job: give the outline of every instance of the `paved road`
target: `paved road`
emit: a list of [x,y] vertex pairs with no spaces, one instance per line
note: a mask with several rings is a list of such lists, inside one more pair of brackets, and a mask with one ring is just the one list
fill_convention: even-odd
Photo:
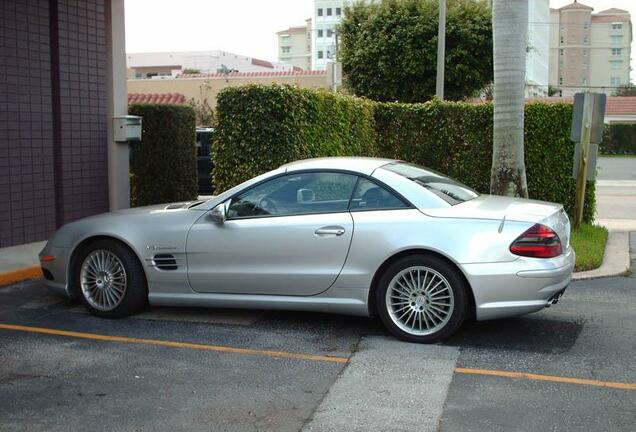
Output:
[[623,230],[631,230],[636,229],[636,157],[601,157],[598,162],[599,172],[597,186],[597,219],[608,227]]
[[597,162],[598,172],[598,180],[636,180],[636,157],[599,157]]
[[[26,282],[0,290],[0,431],[122,430],[311,431],[346,430],[536,431],[540,430],[633,431],[636,420],[636,277],[576,282],[557,306],[527,317],[482,323],[469,323],[448,343],[431,347],[395,342],[376,321],[320,314],[156,308],[140,317],[115,321],[101,320],[82,312],[80,308],[48,294],[39,282]],[[542,375],[516,378],[484,375],[501,370]],[[84,332],[90,335],[41,334],[46,329]],[[564,378],[594,379],[600,382],[564,383]],[[6,328],[7,324],[27,326],[20,331]],[[619,388],[597,386],[616,382]]]

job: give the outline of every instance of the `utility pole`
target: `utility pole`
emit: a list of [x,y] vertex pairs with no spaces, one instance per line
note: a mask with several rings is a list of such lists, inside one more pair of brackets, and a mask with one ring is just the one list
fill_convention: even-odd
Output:
[[439,13],[438,36],[437,65],[436,92],[437,99],[444,100],[444,80],[445,58],[445,44],[446,22],[446,0],[439,0]]

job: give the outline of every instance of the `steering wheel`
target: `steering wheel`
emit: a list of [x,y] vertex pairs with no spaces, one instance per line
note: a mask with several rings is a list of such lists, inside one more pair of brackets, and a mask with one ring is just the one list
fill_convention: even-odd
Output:
[[277,207],[274,201],[268,197],[264,197],[259,200],[258,207],[264,211],[269,214],[275,213],[277,211]]

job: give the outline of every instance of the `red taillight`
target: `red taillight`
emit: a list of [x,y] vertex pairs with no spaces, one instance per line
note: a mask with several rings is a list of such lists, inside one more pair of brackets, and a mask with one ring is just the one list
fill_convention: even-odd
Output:
[[558,256],[562,253],[562,245],[559,236],[550,228],[540,224],[535,224],[512,243],[510,247],[511,253],[521,256],[540,258],[550,258]]

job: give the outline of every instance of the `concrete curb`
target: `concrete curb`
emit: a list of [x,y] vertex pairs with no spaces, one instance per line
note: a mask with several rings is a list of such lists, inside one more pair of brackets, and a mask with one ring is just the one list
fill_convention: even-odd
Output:
[[604,277],[619,276],[624,276],[630,267],[629,242],[629,233],[621,231],[609,231],[602,264],[599,268],[592,270],[574,273],[572,279],[575,280],[584,280]]
[[31,266],[33,267],[28,267],[0,273],[0,287],[6,286],[12,284],[26,280],[38,279],[43,277],[41,269],[39,266]]

